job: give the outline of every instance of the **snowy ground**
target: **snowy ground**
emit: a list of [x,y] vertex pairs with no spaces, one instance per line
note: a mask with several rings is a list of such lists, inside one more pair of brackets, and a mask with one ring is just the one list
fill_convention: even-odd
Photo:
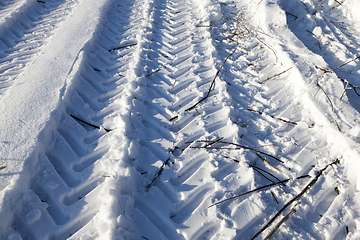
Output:
[[1,0],[0,8],[0,239],[209,239],[360,239],[360,88],[360,3],[355,0],[42,0]]

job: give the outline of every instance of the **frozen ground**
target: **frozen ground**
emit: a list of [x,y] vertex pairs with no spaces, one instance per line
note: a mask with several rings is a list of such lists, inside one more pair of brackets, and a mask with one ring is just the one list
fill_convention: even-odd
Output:
[[138,240],[187,239],[360,239],[360,34],[360,3],[356,0],[87,0],[0,0],[0,239],[134,239]]

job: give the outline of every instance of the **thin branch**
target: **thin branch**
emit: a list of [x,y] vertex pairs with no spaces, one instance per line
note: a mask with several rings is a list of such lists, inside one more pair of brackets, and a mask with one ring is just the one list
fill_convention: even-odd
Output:
[[264,158],[260,155],[257,153],[255,154],[266,164],[277,171],[281,173],[281,171],[277,168],[274,166]]
[[355,58],[337,67],[331,70],[334,71],[335,71],[340,68],[356,60],[360,58],[360,56],[359,56]]
[[[274,159],[282,163],[284,163],[283,161],[276,157],[269,154],[252,148],[238,144],[230,142],[222,141],[218,141],[218,143],[228,144],[229,145],[233,145],[238,147],[240,148],[222,148],[204,147],[189,147],[192,148],[199,148],[216,149],[229,149],[238,150],[243,148],[244,149],[250,150],[256,152],[256,153],[260,153],[273,158]],[[212,142],[214,141],[209,141],[204,140],[200,142]]]
[[253,240],[257,237],[265,230],[280,216],[282,212],[284,212],[286,208],[288,208],[291,204],[297,200],[298,200],[314,185],[326,169],[330,166],[339,163],[339,160],[337,159],[331,163],[327,164],[324,168],[320,170],[309,184],[307,184],[305,188],[297,195],[288,202],[271,218],[266,225],[261,228],[251,239],[252,240]]
[[153,74],[158,72],[162,69],[158,68],[156,70],[152,71],[145,76],[148,77]]
[[[95,125],[85,121],[71,114],[69,114],[72,118],[84,124],[97,129],[100,129],[100,126]],[[105,131],[108,132],[112,131],[112,129],[110,129],[104,128]]]
[[279,203],[274,193],[272,192],[274,191],[270,191],[270,192],[277,204],[279,204]]
[[356,94],[360,97],[360,95],[357,91],[357,89],[360,89],[360,87],[354,85],[350,83],[346,80],[343,79],[339,77],[339,79],[345,83],[349,83],[347,84],[350,85],[353,89]]
[[334,111],[334,107],[332,102],[328,95],[319,83],[320,82],[317,82],[317,86],[321,89],[326,96],[332,108],[332,111]]
[[323,0],[320,5],[316,8],[313,14],[315,14],[322,5],[326,0]]
[[284,12],[287,14],[295,18],[295,21],[298,17],[297,16],[291,13],[287,12]]
[[225,138],[223,137],[222,137],[218,139],[212,142],[211,142],[204,146],[206,148],[222,140],[223,139]]
[[[266,185],[263,186],[246,192],[232,197],[228,198],[225,199],[215,203],[207,207],[209,208],[222,203],[233,199],[238,198],[245,195],[262,190],[270,187],[284,183],[285,183],[291,180],[289,177],[288,179],[281,181]],[[307,177],[309,177],[309,175],[305,175],[297,178],[295,179],[301,179]]]
[[305,30],[314,36],[318,43],[320,49],[322,49],[320,42],[317,36],[312,32],[308,30]]
[[291,69],[293,68],[291,67],[286,70],[280,73],[274,74],[274,75],[269,77],[259,83],[261,84],[271,79],[281,75],[290,70]]
[[[285,120],[285,119],[273,116],[274,115],[266,114],[269,116],[275,119],[277,119],[284,122],[291,124],[297,125],[297,124],[296,122],[288,121],[290,120]],[[257,113],[261,115],[265,112],[262,112],[248,108],[247,110],[253,112]]]
[[213,88],[215,81],[216,78],[220,72],[220,71],[223,67],[226,62],[236,51],[238,46],[238,41],[236,45],[236,46],[233,51],[229,54],[223,62],[222,64],[216,73],[215,76],[212,81],[208,91],[206,95],[200,100],[195,104],[189,108],[184,111],[189,111],[195,108],[196,106],[209,97],[210,93]]
[[[276,176],[265,170],[261,168],[254,165],[248,165],[252,167],[254,167],[252,168],[259,170],[257,171],[261,171],[264,172],[268,174],[274,178],[279,182],[282,181],[276,177]],[[285,184],[281,184],[284,186],[285,188]],[[273,182],[274,181],[269,180],[269,181]]]
[[340,126],[338,124],[336,120],[332,121],[331,122],[331,123],[335,123],[339,131],[341,132]]
[[170,119],[168,120],[170,121],[174,121],[178,119],[178,116],[175,116]]
[[126,45],[113,48],[108,50],[108,52],[109,52],[120,49],[133,46],[137,45],[137,43],[132,43],[134,44],[130,44]]
[[147,191],[154,183],[159,177],[163,171],[166,165],[167,166],[169,164],[170,160],[170,158],[169,158],[164,162],[163,163],[159,170],[150,183],[145,187],[145,191]]
[[340,101],[342,99],[347,89],[348,89],[349,83],[346,79],[345,82],[346,80],[346,85],[342,94],[340,98]]

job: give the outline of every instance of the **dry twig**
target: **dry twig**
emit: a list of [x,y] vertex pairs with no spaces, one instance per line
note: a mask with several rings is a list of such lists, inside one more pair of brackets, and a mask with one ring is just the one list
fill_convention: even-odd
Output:
[[257,237],[265,230],[280,216],[282,212],[284,212],[286,208],[287,208],[294,202],[298,200],[315,184],[319,178],[328,167],[332,165],[340,163],[339,162],[339,160],[337,159],[331,163],[327,164],[324,168],[320,170],[309,184],[307,184],[305,188],[297,195],[288,202],[271,218],[266,225],[261,228],[251,239],[252,240],[253,240]]
[[[277,119],[284,122],[291,124],[298,125],[296,124],[298,123],[294,122],[287,120],[277,117],[273,116],[274,115],[266,114],[269,116],[275,119]],[[261,115],[265,112],[262,112],[248,108],[247,110],[253,112],[257,113]]]
[[281,75],[290,70],[291,69],[293,68],[291,67],[286,70],[280,73],[274,74],[274,75],[269,77],[259,83],[261,84],[271,79]]
[[340,68],[356,60],[360,58],[360,56],[359,56],[355,58],[337,67],[331,70],[334,71],[335,71]]
[[[71,114],[69,114],[73,119],[77,120],[77,121],[89,126],[97,129],[100,129],[100,126],[95,125],[85,121]],[[110,129],[104,128],[105,131],[108,132],[112,131],[112,129]]]
[[328,95],[319,83],[317,81],[317,86],[321,89],[326,96],[332,108],[332,111],[334,111],[334,107],[332,102],[329,96]]
[[320,4],[315,10],[313,14],[315,14],[322,5],[326,0],[323,0]]
[[340,80],[347,84],[348,87],[348,85],[351,86],[355,93],[360,97],[360,93],[357,92],[357,89],[360,89],[360,87],[354,85],[350,83],[346,80],[339,77]]
[[[198,148],[215,149],[223,149],[234,150],[245,149],[253,151],[256,153],[260,153],[267,156],[272,158],[280,162],[280,163],[284,163],[283,161],[276,157],[267,153],[257,150],[253,148],[249,147],[234,143],[230,142],[222,141],[217,141],[217,143],[222,143],[224,144],[236,146],[238,148],[234,148],[214,147],[207,147],[203,146],[197,147],[189,147],[192,148]],[[215,141],[201,140],[196,142],[203,142],[210,143]]]
[[150,183],[145,187],[145,191],[147,191],[154,183],[159,177],[163,171],[166,165],[167,166],[170,162],[170,158],[169,158],[164,162],[163,163],[159,170]]
[[[245,195],[262,190],[270,187],[284,183],[285,183],[291,180],[289,177],[288,179],[281,181],[266,185],[263,186],[249,191],[232,197],[228,198],[225,199],[215,203],[207,207],[209,208],[211,207],[222,203],[233,199],[238,198]],[[306,175],[302,176],[295,179],[301,179],[307,177],[309,177],[309,175]]]
[[338,124],[336,120],[332,121],[331,122],[331,123],[335,123],[339,131],[341,132],[340,126]]
[[320,49],[322,49],[320,42],[317,36],[312,32],[308,30],[305,30],[314,36],[318,43]]
[[120,49],[133,46],[137,45],[137,43],[132,43],[134,44],[130,44],[126,45],[113,48],[108,50],[108,52],[109,52]]
[[223,62],[222,64],[216,73],[215,76],[212,81],[208,91],[206,95],[200,100],[192,106],[189,108],[184,111],[189,111],[195,108],[196,106],[209,97],[211,90],[212,90],[215,83],[215,80],[226,62],[236,51],[238,46],[238,41],[236,45],[236,46],[233,51],[229,54]]

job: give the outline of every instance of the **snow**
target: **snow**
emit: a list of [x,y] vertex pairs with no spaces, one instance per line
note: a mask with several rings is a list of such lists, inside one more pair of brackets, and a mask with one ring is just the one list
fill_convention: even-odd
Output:
[[[187,0],[99,0],[66,0],[56,1],[15,0],[0,2],[0,167],[0,239],[264,239],[272,234],[271,239],[358,239],[360,224],[360,177],[360,123],[359,38],[359,5],[356,1],[234,0]],[[266,224],[310,183],[310,187],[270,224]]]

